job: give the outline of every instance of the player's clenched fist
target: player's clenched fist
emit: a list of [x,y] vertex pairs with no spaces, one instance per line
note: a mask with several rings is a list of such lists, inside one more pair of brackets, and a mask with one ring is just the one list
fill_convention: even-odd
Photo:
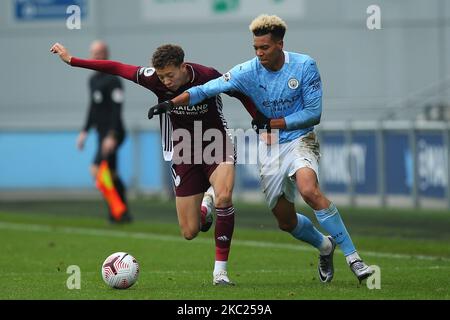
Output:
[[55,54],[60,55],[58,56],[62,59],[61,60],[68,64],[70,64],[71,57],[68,51],[64,46],[59,43],[55,43],[51,48],[50,51]]
[[272,132],[271,131],[270,119],[265,116],[265,115],[258,111],[257,112],[255,118],[252,120],[251,125],[252,123],[252,127],[259,135],[259,130],[267,130],[268,133]]
[[170,112],[173,108],[174,107],[174,103],[172,101],[168,100],[158,104],[150,108],[148,112],[148,119],[152,119],[154,115],[158,115],[164,113]]

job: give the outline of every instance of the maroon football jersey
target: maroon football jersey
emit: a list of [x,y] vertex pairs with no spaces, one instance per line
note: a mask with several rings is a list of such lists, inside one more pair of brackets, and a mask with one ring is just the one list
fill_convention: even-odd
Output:
[[[203,132],[210,128],[216,128],[225,131],[227,125],[222,112],[222,103],[220,98],[213,97],[193,106],[176,106],[170,113],[170,119],[174,129],[183,128],[187,130],[192,134],[194,133],[194,121],[202,121]],[[137,73],[136,82],[142,86],[147,88],[154,92],[158,98],[158,102],[169,100],[177,96],[193,86],[202,85],[210,80],[218,78],[222,75],[215,69],[192,63],[186,63],[188,69],[191,74],[191,81],[185,85],[181,87],[175,92],[169,91],[159,79],[154,68],[144,67],[139,68]]]
[[[202,138],[205,131],[212,128],[220,131],[223,138],[223,143],[229,146],[230,140],[226,132],[227,124],[222,112],[222,101],[220,95],[207,99],[193,106],[177,106],[170,112],[169,117],[173,130],[182,129],[189,131],[191,139],[191,147],[194,148],[194,141]],[[194,86],[201,85],[211,80],[223,76],[217,70],[194,63],[186,63],[188,69],[191,74],[191,81],[178,89],[176,92],[169,91],[159,79],[154,68],[146,67],[140,67],[137,72],[136,81],[140,85],[149,89],[156,94],[158,98],[158,102],[162,102],[173,98]],[[172,133],[170,127],[164,126],[164,120],[162,118],[161,129],[165,151],[169,150],[168,146],[170,146]],[[202,141],[201,148],[203,150],[211,141]],[[173,143],[176,151],[176,145],[181,142],[174,139]],[[251,108],[250,103],[246,102],[246,108]],[[194,126],[198,126],[194,136]],[[201,151],[196,149],[197,156]],[[199,136],[200,130],[201,125],[201,137]],[[196,146],[200,146],[197,141]]]

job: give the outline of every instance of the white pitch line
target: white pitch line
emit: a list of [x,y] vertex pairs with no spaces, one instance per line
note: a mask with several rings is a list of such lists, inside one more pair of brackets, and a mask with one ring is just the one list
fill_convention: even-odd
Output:
[[[124,238],[178,242],[186,241],[179,236],[174,236],[140,232],[135,232],[112,230],[89,228],[52,226],[36,224],[26,224],[6,222],[0,222],[0,229],[9,230],[14,230],[32,232],[38,232],[85,235],[94,236],[106,236]],[[314,252],[318,249],[294,244],[284,244],[264,241],[238,240],[233,239],[233,245],[238,246],[257,247],[266,248],[281,249]],[[362,251],[360,253],[365,256],[400,259],[412,259],[434,261],[450,262],[450,258],[436,256],[399,254],[384,252]],[[194,241],[200,243],[207,244],[211,243],[211,239],[205,239],[199,238]]]

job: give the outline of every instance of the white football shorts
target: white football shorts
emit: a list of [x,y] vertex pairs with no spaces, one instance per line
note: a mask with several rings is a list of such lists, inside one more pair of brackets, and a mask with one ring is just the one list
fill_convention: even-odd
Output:
[[266,201],[271,211],[275,206],[280,196],[284,195],[288,201],[294,203],[297,190],[295,179],[295,174],[297,170],[304,167],[311,168],[316,173],[317,179],[319,176],[319,170],[320,148],[318,140],[314,131],[312,131],[292,141],[281,144],[267,146],[264,141],[260,141],[259,148],[268,148],[267,156],[260,156],[259,166],[261,186]]

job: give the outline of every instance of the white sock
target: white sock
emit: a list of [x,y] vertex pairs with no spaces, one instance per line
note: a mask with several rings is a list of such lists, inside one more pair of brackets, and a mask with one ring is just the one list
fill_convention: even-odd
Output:
[[227,270],[227,261],[215,261],[215,264],[213,273],[215,274],[222,270]]
[[355,250],[355,252],[347,256],[346,255],[346,260],[348,264],[349,266],[351,262],[357,259],[360,260],[361,260],[361,259],[357,252]]
[[332,244],[328,237],[324,237],[319,249],[320,253],[320,255],[327,255],[331,253],[332,248]]

